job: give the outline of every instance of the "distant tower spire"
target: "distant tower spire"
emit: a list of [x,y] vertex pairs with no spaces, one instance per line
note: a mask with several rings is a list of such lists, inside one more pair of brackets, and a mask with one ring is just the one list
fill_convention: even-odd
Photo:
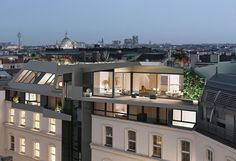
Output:
[[104,42],[102,37],[102,48],[104,46]]
[[172,48],[170,47],[168,54],[168,59],[171,60],[172,54]]
[[19,31],[17,35],[18,41],[18,50],[20,50],[21,46],[21,38],[22,36],[20,32]]
[[65,38],[68,38],[68,34],[69,33],[65,32]]

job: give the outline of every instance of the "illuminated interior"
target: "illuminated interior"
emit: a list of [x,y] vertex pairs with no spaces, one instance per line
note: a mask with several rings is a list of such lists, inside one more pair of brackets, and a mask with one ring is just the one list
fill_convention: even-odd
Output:
[[175,126],[185,127],[189,128],[193,128],[196,122],[196,112],[194,111],[178,110],[174,109],[173,112],[173,119],[172,124]]
[[109,72],[105,71],[103,72],[95,72],[94,75],[94,83],[93,94],[99,96],[103,96],[112,97],[113,93],[113,72]]
[[138,73],[134,73],[133,76],[133,91],[134,93],[138,93],[141,96],[148,96],[153,95],[162,96],[166,96],[179,98],[182,97],[183,77],[183,75],[165,74],[154,74]]
[[[93,95],[98,96],[110,97],[119,96],[129,96],[132,94],[136,94],[141,97],[153,97],[151,96],[166,98],[178,98],[176,99],[182,98],[183,94],[183,75],[179,74],[166,74],[144,73],[122,73],[120,72],[114,73],[114,79],[113,76],[113,72],[104,71],[100,72],[94,72],[94,78]],[[113,89],[113,84],[114,86],[114,92]]]
[[36,106],[40,106],[40,95],[35,93],[25,93],[25,104],[36,105]]

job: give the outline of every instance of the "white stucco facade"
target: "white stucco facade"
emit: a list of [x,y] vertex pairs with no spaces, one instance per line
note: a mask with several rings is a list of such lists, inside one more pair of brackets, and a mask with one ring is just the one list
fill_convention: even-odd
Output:
[[[44,117],[40,113],[40,127],[38,130],[34,128],[34,112],[29,111],[25,111],[25,126],[20,126],[20,112],[23,110],[18,109],[13,109],[11,105],[11,101],[1,101],[1,108],[0,114],[4,116],[0,118],[0,131],[1,129],[0,137],[1,135],[0,142],[0,151],[1,155],[8,156],[13,156],[13,161],[32,161],[36,160],[45,161],[50,161],[50,147],[55,147],[55,157],[56,161],[61,161],[61,147],[62,137],[61,139],[62,131],[62,121],[55,118],[55,133],[49,133],[49,118]],[[20,141],[21,137],[25,139],[25,152],[23,153],[21,152]],[[39,143],[39,158],[35,156],[35,152],[34,143]],[[14,123],[9,123],[10,117],[10,109],[14,110]],[[11,149],[11,136],[14,136],[14,149]]]
[[[208,148],[213,151],[213,161],[235,161],[236,155],[236,150],[222,144],[216,141],[196,132],[196,131],[158,125],[154,125],[150,124],[118,119],[98,116],[92,115],[92,141],[91,145],[92,153],[92,161],[147,161],[160,160],[177,161],[181,161],[181,142],[182,140],[190,142],[190,161],[207,161],[207,156],[206,152]],[[152,146],[153,148],[152,139],[153,135],[161,136],[162,140],[161,149],[161,158],[152,157]],[[131,130],[136,132],[136,152],[131,152],[127,151],[127,130]],[[113,144],[112,148],[104,146],[105,144],[105,126],[109,126],[113,128],[113,137],[112,135]],[[232,160],[226,160],[230,158]]]

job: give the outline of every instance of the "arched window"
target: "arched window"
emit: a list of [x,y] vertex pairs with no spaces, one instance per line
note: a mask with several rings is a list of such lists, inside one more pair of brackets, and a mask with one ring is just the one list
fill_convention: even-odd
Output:
[[190,142],[185,140],[181,140],[181,161],[190,161]]

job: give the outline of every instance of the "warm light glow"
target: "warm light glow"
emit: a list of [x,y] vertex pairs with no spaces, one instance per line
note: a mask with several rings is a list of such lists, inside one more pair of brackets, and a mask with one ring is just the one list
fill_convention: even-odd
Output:
[[56,147],[52,146],[50,146],[49,149],[49,161],[56,161]]
[[25,149],[26,143],[25,138],[20,138],[20,153],[25,153]]
[[60,82],[58,83],[59,87],[63,87],[61,86],[63,85],[62,82]]
[[51,133],[55,134],[56,132],[56,119],[50,118],[49,119],[49,133]]

